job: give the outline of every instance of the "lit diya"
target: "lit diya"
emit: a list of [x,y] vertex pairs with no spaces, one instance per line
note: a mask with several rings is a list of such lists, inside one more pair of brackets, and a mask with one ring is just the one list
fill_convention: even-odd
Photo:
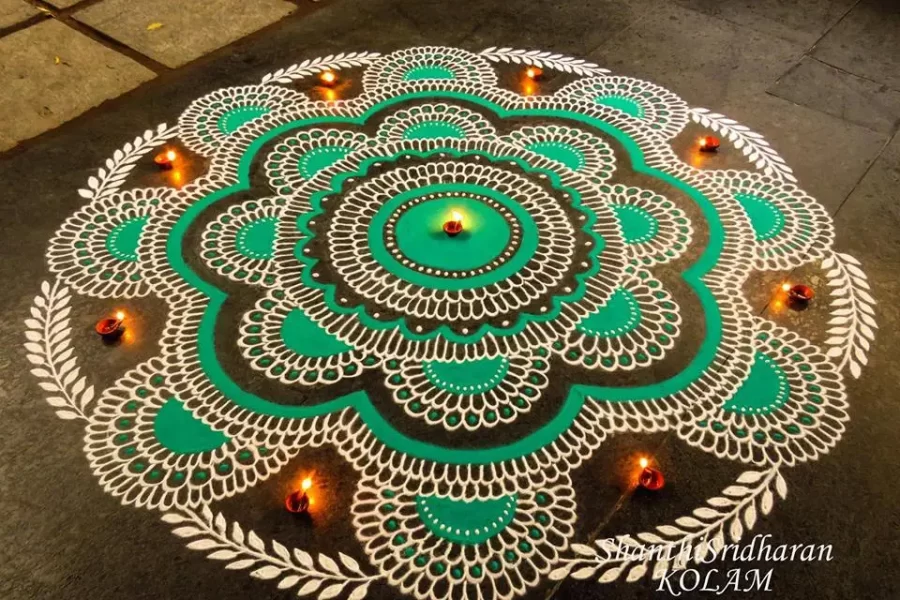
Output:
[[717,152],[720,146],[720,141],[717,137],[710,135],[702,137],[699,141],[699,150],[702,152],[707,152],[712,153]]
[[95,332],[99,335],[106,341],[113,341],[117,339],[123,334],[124,330],[123,324],[125,317],[124,312],[118,310],[113,317],[104,318],[98,321],[95,326]]
[[285,498],[285,506],[288,511],[292,513],[306,513],[310,505],[310,499],[307,492],[312,487],[312,480],[306,477],[301,483],[301,489],[292,492]]
[[638,479],[639,486],[651,491],[656,491],[662,488],[665,483],[665,479],[661,471],[649,466],[649,461],[645,458],[641,458],[639,462],[642,469]]
[[803,284],[797,284],[790,287],[788,291],[789,304],[794,308],[802,309],[807,307],[814,296],[814,292],[812,288]]
[[540,80],[543,76],[543,70],[539,67],[533,66],[529,66],[525,71],[526,77],[530,79],[535,81]]
[[443,230],[449,237],[454,237],[463,231],[463,217],[458,211],[452,211],[452,215],[451,219],[445,222],[443,226]]
[[171,170],[178,156],[176,152],[171,149],[160,153],[155,156],[154,161],[161,170]]

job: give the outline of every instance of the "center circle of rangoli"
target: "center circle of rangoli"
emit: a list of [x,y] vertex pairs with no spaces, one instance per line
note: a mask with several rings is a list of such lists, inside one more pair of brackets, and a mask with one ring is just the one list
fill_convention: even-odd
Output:
[[[505,259],[502,255],[512,241],[517,239],[520,233],[513,234],[513,227],[501,212],[501,206],[494,201],[489,203],[460,195],[429,198],[412,206],[396,217],[396,224],[391,224],[391,236],[397,247],[399,256],[437,271],[445,271],[453,274],[470,272],[476,269],[495,266]],[[451,238],[443,230],[443,224],[452,219],[454,211],[461,216],[465,224],[465,231]]]
[[[833,250],[833,221],[759,135],[653,84],[556,54],[492,48],[480,52],[423,46],[390,53],[341,54],[280,69],[256,84],[223,88],[191,102],[174,125],[148,130],[116,152],[79,193],[85,202],[50,239],[47,255],[51,278],[42,285],[26,324],[28,358],[59,417],[84,423],[87,460],[103,488],[126,504],[154,510],[193,548],[299,594],[362,599],[375,581],[395,587],[394,596],[507,599],[536,593],[547,580],[660,578],[671,565],[663,559],[624,559],[592,539],[583,515],[600,488],[572,475],[589,463],[594,474],[615,435],[670,431],[672,439],[745,466],[736,481],[675,524],[629,533],[629,543],[645,550],[703,543],[686,561],[698,561],[729,539],[736,542],[786,494],[789,468],[818,458],[837,443],[848,421],[844,374],[860,375],[876,324],[866,278],[856,259]],[[332,448],[356,477],[346,498],[333,498],[357,538],[333,540],[338,547],[307,549],[257,535],[245,519],[220,503],[307,459],[319,447]],[[165,303],[169,319],[148,331],[159,332],[159,353],[95,388],[74,367],[86,342],[72,345],[74,315],[67,308],[75,295],[126,308],[124,340],[100,350],[123,353],[141,302],[149,295]],[[756,272],[771,277],[801,266],[822,269],[834,291],[829,335],[812,342],[749,304],[740,287]],[[699,168],[683,161],[673,147],[709,129],[723,137],[722,152],[749,158],[742,169]],[[172,147],[204,167],[189,184],[138,186],[130,172],[152,182],[153,153]],[[522,94],[508,83],[523,62],[559,75],[545,92]],[[314,76],[325,68],[361,85],[320,100]],[[450,237],[443,226],[458,215],[463,231]]]

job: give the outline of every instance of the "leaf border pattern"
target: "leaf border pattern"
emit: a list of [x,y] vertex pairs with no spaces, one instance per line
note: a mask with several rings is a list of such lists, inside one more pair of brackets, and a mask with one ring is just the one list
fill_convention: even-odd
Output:
[[169,127],[164,123],[160,123],[155,130],[149,129],[142,134],[138,136],[131,142],[126,142],[122,148],[115,151],[112,158],[107,159],[104,167],[99,168],[96,175],[88,177],[87,188],[78,189],[78,193],[81,197],[89,200],[100,199],[114,194],[120,187],[131,170],[135,167],[135,163],[149,150],[176,136],[178,132],[178,126]]
[[[601,583],[608,583],[616,580],[627,570],[626,582],[638,581],[649,572],[653,581],[662,578],[669,569],[681,570],[690,562],[699,563],[713,550],[719,553],[728,539],[736,543],[757,524],[760,513],[767,516],[773,507],[776,493],[783,500],[787,495],[787,484],[779,469],[778,464],[765,471],[745,471],[736,479],[736,484],[726,487],[720,496],[709,498],[705,506],[695,509],[690,516],[683,516],[675,520],[676,525],[661,525],[656,527],[656,532],[637,533],[637,539],[629,535],[617,535],[614,542],[610,539],[599,540],[593,546],[585,544],[572,544],[571,548],[577,556],[559,561],[562,565],[550,572],[549,579],[558,581],[570,576],[575,579],[588,579],[601,572],[597,580]],[[619,556],[619,547],[628,547],[627,556]],[[690,556],[682,550],[686,546],[691,549]]]
[[867,364],[871,343],[875,337],[874,329],[878,328],[874,315],[874,306],[876,302],[869,292],[870,286],[858,260],[848,254],[834,252],[822,261],[821,266],[826,271],[831,296],[835,298],[830,302],[831,310],[831,319],[827,322],[831,327],[827,332],[830,336],[825,343],[829,348],[826,356],[838,360],[839,369],[849,368],[854,378],[860,378],[862,366]]
[[69,304],[71,294],[68,287],[55,280],[52,285],[48,281],[41,282],[41,293],[35,297],[31,310],[31,317],[26,320],[26,358],[33,366],[30,373],[40,379],[39,385],[41,389],[52,394],[46,397],[47,403],[56,409],[56,415],[63,420],[87,419],[85,412],[95,396],[93,385],[88,385],[86,376],[79,376],[80,372],[71,342],[71,329],[69,315],[71,311]]
[[780,178],[793,183],[797,182],[792,170],[781,156],[774,150],[761,134],[755,132],[734,120],[705,108],[696,107],[689,110],[691,119],[701,125],[721,134],[731,141],[736,149],[740,149],[745,157],[758,168],[763,170],[766,175]]
[[375,59],[381,56],[378,52],[350,52],[326,56],[321,58],[305,60],[265,75],[261,80],[260,84],[290,83],[295,80],[301,79],[328,69],[337,70],[368,65]]
[[367,595],[370,582],[385,578],[382,574],[366,575],[361,569],[357,561],[346,554],[338,553],[340,564],[329,556],[320,553],[315,561],[308,552],[294,548],[291,552],[275,539],[270,542],[271,552],[267,550],[266,543],[252,530],[244,531],[237,521],[229,523],[221,512],[214,514],[207,505],[198,512],[185,508],[163,514],[161,520],[171,525],[179,525],[172,531],[176,536],[193,540],[186,545],[190,550],[211,551],[206,558],[228,562],[224,568],[231,570],[241,570],[256,567],[250,574],[254,578],[264,580],[280,579],[277,587],[283,591],[300,585],[297,596],[307,596],[319,591],[317,600],[327,600],[339,596],[349,586],[353,589],[347,596],[347,600],[361,600]]
[[537,50],[529,50],[490,47],[481,51],[480,55],[494,62],[498,62],[533,65],[540,68],[550,68],[556,70],[579,75],[601,75],[609,73],[610,71],[590,62],[560,54]]

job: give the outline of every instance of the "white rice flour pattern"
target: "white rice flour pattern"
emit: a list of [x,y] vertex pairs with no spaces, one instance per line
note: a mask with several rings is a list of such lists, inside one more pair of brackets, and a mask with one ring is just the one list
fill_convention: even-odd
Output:
[[[628,546],[691,543],[706,550],[740,538],[787,493],[787,471],[797,463],[815,460],[838,442],[848,420],[844,375],[860,376],[877,325],[865,275],[856,259],[834,251],[831,217],[798,185],[788,166],[758,133],[647,82],[616,75],[585,61],[547,52],[492,47],[480,52],[421,46],[388,54],[352,53],[307,60],[267,75],[261,83],[217,90],[190,103],[174,126],[149,130],[116,152],[80,192],[85,205],[63,223],[46,252],[52,278],[42,284],[26,323],[26,348],[36,379],[59,417],[85,425],[87,458],[103,489],[128,505],[156,511],[193,550],[302,596],[364,598],[376,582],[417,598],[513,599],[551,580],[660,577],[671,564],[623,559],[601,543],[585,544],[571,474],[610,438],[621,432],[671,431],[681,441],[747,467],[737,482],[673,525],[619,537]],[[258,535],[217,508],[217,503],[264,481],[305,448],[331,446],[359,473],[350,516],[359,545],[316,555]],[[92,375],[80,373],[72,339],[70,303],[74,294],[97,298],[159,297],[168,308],[158,356],[134,367],[101,391]],[[738,290],[753,271],[790,269],[820,263],[833,289],[826,348],[756,315]],[[167,144],[179,144],[209,160],[208,172],[179,189],[130,187],[128,174]],[[724,148],[749,158],[745,170],[702,170],[679,160],[671,144],[691,120],[721,134]],[[527,96],[504,87],[498,72],[532,64],[566,79],[557,92]],[[351,98],[323,101],[303,90],[324,69],[351,71],[363,89]],[[688,301],[701,342],[685,340]],[[462,220],[463,232],[452,238],[441,230],[446,220]]]

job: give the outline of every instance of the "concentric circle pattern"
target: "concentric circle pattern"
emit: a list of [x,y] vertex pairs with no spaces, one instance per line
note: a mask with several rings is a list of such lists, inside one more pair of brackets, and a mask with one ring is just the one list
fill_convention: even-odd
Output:
[[[86,200],[49,242],[47,258],[52,281],[44,283],[27,322],[27,352],[50,403],[64,419],[86,421],[85,451],[101,486],[124,503],[155,510],[197,549],[219,549],[209,556],[300,593],[360,600],[377,580],[415,598],[509,599],[527,594],[549,578],[637,579],[667,566],[621,564],[582,530],[583,506],[593,499],[572,474],[616,434],[673,431],[675,439],[750,468],[725,493],[768,513],[791,465],[819,458],[838,442],[849,420],[844,372],[859,376],[876,327],[865,275],[853,257],[833,251],[833,222],[761,136],[703,109],[692,109],[671,91],[559,54],[490,48],[479,54],[454,48],[422,47],[390,53],[345,53],[280,69],[261,83],[213,91],[189,104],[171,130],[162,125],[117,151],[80,194]],[[354,548],[293,549],[228,524],[216,503],[262,483],[305,448],[330,445],[359,474],[348,507],[358,543]],[[77,371],[69,305],[72,294],[134,304],[154,295],[168,310],[156,357],[131,367],[106,389],[95,391]],[[761,316],[742,290],[752,272],[786,272],[803,265],[823,269],[834,295],[828,334],[816,342]],[[208,170],[185,186],[136,187],[128,172],[152,168],[152,154],[168,143],[208,159]],[[694,121],[723,136],[722,152],[759,157],[737,170],[700,169],[682,162],[671,146]],[[670,545],[726,527],[727,511],[708,508],[636,539]],[[501,84],[522,63],[558,72],[557,92],[524,95]],[[334,69],[360,92],[322,102],[313,92],[316,69]],[[712,507],[736,506],[739,501],[713,497]],[[746,530],[729,525],[735,542]]]

